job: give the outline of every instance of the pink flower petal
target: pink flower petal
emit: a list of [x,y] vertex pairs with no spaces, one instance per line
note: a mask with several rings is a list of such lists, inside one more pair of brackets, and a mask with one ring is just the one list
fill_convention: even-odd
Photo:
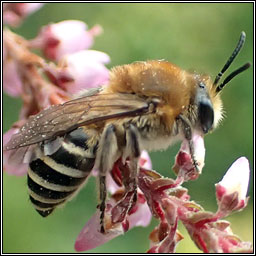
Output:
[[120,186],[118,186],[109,173],[108,173],[106,177],[107,190],[112,194],[113,194],[118,190],[120,189]]
[[3,90],[8,94],[11,96],[15,97],[19,97],[21,95],[22,91],[22,83],[20,77],[18,73],[17,65],[15,61],[7,58],[4,63],[3,70]]
[[140,157],[140,167],[151,170],[152,168],[152,163],[149,155],[147,151],[145,150],[143,150]]
[[238,192],[240,201],[241,200],[245,200],[248,188],[249,182],[250,171],[249,162],[245,157],[241,157],[235,161],[228,170],[221,181],[218,184],[225,188],[225,193],[227,194],[231,194],[234,192]]
[[129,229],[133,228],[131,227],[141,226],[145,227],[149,225],[151,221],[152,217],[151,211],[150,210],[146,202],[145,203],[139,204],[138,207],[137,211],[136,211],[128,217],[129,222],[130,226]]
[[66,77],[72,76],[74,80],[72,81],[64,81],[59,85],[67,91],[73,94],[85,89],[96,87],[103,84],[107,83],[109,77],[109,73],[108,69],[103,65],[111,60],[108,55],[102,52],[90,50],[83,50],[85,51],[80,51],[76,53],[68,55],[62,60],[61,64],[64,68],[60,68],[61,75]]
[[[194,155],[195,159],[198,163],[200,167],[201,171],[204,165],[205,152],[204,141],[202,136],[196,133],[195,132],[192,136],[192,140],[194,148]],[[182,141],[181,150],[185,152],[190,154],[190,152],[189,145],[187,140]]]
[[6,10],[8,11],[4,11],[3,16],[3,23],[15,27],[19,26],[22,20],[21,17],[14,13],[15,12],[10,11]]
[[122,225],[117,225],[117,228],[109,230],[108,230],[106,234],[103,234],[99,231],[100,227],[100,212],[98,209],[95,214],[92,217],[86,224],[80,233],[76,240],[75,245],[75,250],[80,252],[81,251],[85,251],[90,250],[99,246],[120,235],[124,233],[122,227]]
[[45,3],[23,3],[23,4],[20,8],[23,14],[27,16],[28,15],[36,11],[41,8],[44,4]]
[[[27,163],[23,163],[23,158],[21,159],[15,159],[15,162],[13,159],[13,154],[17,152],[11,151],[4,151],[3,154],[3,168],[8,174],[12,175],[21,176],[26,174],[27,173],[28,165]],[[8,140],[9,141],[13,134],[17,133],[19,130],[19,128],[11,128],[10,130],[6,132],[3,136],[3,146],[7,144]]]
[[196,133],[195,132],[192,136],[192,144],[194,152],[193,155],[195,161],[197,165],[197,170],[195,167],[195,163],[194,165],[190,150],[189,143],[185,138],[183,141],[180,150],[176,156],[175,160],[175,164],[173,167],[174,172],[178,175],[183,177],[186,180],[192,180],[198,178],[199,175],[202,171],[202,169],[204,165],[205,152],[204,141],[202,136]]
[[3,6],[3,20],[4,24],[8,24],[12,26],[17,27],[22,21],[25,17],[34,12],[40,8],[45,4],[43,3],[4,3]]
[[84,22],[76,20],[66,20],[61,22],[53,24],[48,25],[42,28],[38,36],[34,39],[30,41],[31,47],[40,48],[42,49],[46,57],[53,60],[58,60],[63,57],[67,54],[71,54],[83,50],[88,49],[93,44],[93,40],[94,36],[100,34],[102,30],[100,26],[98,25],[87,31],[87,26]]
[[[129,223],[127,227],[124,223],[120,223],[112,224],[111,223],[112,227],[107,229],[105,234],[103,234],[99,231],[100,229],[100,213],[99,209],[86,224],[78,236],[75,243],[75,251],[83,251],[90,250],[99,246],[107,242],[120,235],[124,234],[124,229],[126,228],[130,229],[136,226],[146,226],[150,223],[152,215],[146,201],[141,202],[140,203],[138,199],[136,210],[134,212],[127,216],[127,223]],[[110,199],[107,203],[109,209],[107,211],[108,213],[105,213],[105,217],[109,220],[112,218],[109,215],[109,211],[110,213],[114,206],[114,201]]]

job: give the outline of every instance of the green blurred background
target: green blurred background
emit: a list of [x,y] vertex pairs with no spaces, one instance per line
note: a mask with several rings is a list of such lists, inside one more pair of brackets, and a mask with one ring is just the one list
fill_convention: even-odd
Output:
[[[104,28],[104,33],[96,39],[92,48],[105,52],[111,57],[111,62],[108,67],[140,60],[155,59],[165,59],[174,63],[184,69],[194,70],[211,74],[213,78],[218,73],[233,50],[242,30],[246,32],[247,40],[243,50],[231,67],[229,72],[248,61],[253,62],[253,3],[153,3],[149,4],[129,3],[122,4],[106,3],[68,3],[64,4],[52,3],[46,5],[37,12],[27,18],[21,26],[13,30],[26,38],[34,38],[40,27],[51,22],[57,22],[67,19],[78,19],[84,21],[91,27],[96,24],[100,24]],[[94,213],[97,202],[97,193],[95,189],[95,182],[92,178],[87,185],[74,200],[70,202],[62,209],[56,210],[55,214],[44,219],[33,209],[29,202],[26,187],[26,177],[15,177],[4,174],[3,185],[3,253],[74,253],[73,245],[78,234],[90,216]],[[245,156],[250,160],[251,171],[253,167],[253,68],[233,80],[225,89],[222,96],[224,103],[226,118],[215,132],[205,138],[206,150],[206,164],[199,180],[184,184],[189,189],[191,197],[208,210],[213,211],[217,210],[214,184],[221,180],[222,176],[234,160],[241,156]],[[123,236],[117,238],[91,251],[93,253],[120,253],[145,252],[149,247],[148,235],[157,223],[154,219],[148,228],[135,228]],[[244,240],[253,241],[253,185],[251,173],[250,190],[249,195],[251,196],[248,207],[243,211],[226,219],[232,222],[232,231]],[[171,169],[175,155],[179,148],[179,144],[166,151],[151,153],[153,168],[164,175],[174,177]],[[4,133],[17,120],[22,101],[3,95],[3,125]],[[186,238],[178,245],[177,252],[200,252],[190,240],[181,224],[180,230]]]

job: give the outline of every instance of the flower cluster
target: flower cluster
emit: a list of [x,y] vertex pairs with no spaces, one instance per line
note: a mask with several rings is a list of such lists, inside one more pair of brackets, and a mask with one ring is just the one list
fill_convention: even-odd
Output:
[[43,3],[14,3],[16,4],[10,3],[4,3],[3,6],[3,23],[15,27],[19,26],[25,17],[26,17],[30,14],[31,14],[43,6]]
[[[174,253],[177,243],[184,238],[177,228],[179,220],[186,228],[191,238],[201,251],[208,253],[221,253],[252,252],[252,247],[250,243],[241,241],[230,229],[230,223],[221,219],[232,213],[244,209],[248,200],[246,196],[249,179],[249,167],[248,160],[243,157],[238,159],[230,168],[220,183],[216,184],[216,194],[218,205],[218,209],[216,213],[206,211],[198,204],[191,200],[187,190],[181,185],[187,181],[191,181],[198,178],[204,166],[205,151],[203,138],[195,133],[192,137],[194,152],[192,160],[188,141],[184,140],[175,159],[174,172],[178,177],[174,179],[166,178],[153,170],[148,153],[143,151],[140,158],[137,179],[138,187],[134,186],[134,179],[130,179],[131,175],[129,160],[124,161],[119,159],[107,177],[107,188],[110,195],[106,205],[104,225],[105,233],[101,233],[100,214],[99,208],[86,224],[78,236],[74,246],[77,251],[84,251],[92,249],[126,232],[136,226],[146,226],[150,223],[152,216],[159,220],[158,226],[154,228],[149,237],[150,243],[149,253]],[[99,24],[88,30],[87,25],[80,21],[71,20],[48,25],[42,28],[36,38],[29,41],[6,29],[3,36],[4,52],[3,87],[5,92],[14,97],[22,97],[23,105],[18,121],[4,135],[4,145],[8,142],[11,136],[16,133],[29,117],[52,105],[59,104],[71,99],[72,95],[82,90],[107,84],[108,78],[108,70],[105,66],[110,60],[109,56],[102,52],[87,49],[92,46],[94,37],[103,32]],[[20,24],[23,18],[41,6],[41,4],[17,3],[4,4],[4,22],[12,26],[16,26]],[[4,154],[4,168],[9,174],[22,175],[27,172],[27,164],[14,159],[11,153],[7,151]],[[33,49],[39,49],[44,57],[40,57],[32,52]],[[97,169],[92,172],[97,176]]]
[[[36,38],[27,40],[7,29],[4,30],[3,41],[3,88],[6,93],[13,97],[21,97],[23,104],[19,117],[19,121],[14,124],[10,130],[3,135],[4,145],[9,141],[12,135],[16,133],[29,117],[52,105],[60,104],[73,98],[73,95],[81,91],[81,90],[99,86],[107,83],[109,74],[108,70],[104,65],[110,62],[109,56],[103,52],[87,49],[93,45],[93,38],[102,32],[102,28],[98,24],[89,30],[83,21],[67,20],[55,24],[51,24],[43,27]],[[23,15],[19,16],[19,23],[15,22],[15,26],[19,24],[25,16],[41,6],[39,5],[26,3],[22,4],[5,4],[4,11],[4,15],[10,16],[16,13],[22,8]],[[27,164],[17,164],[10,160],[10,152],[4,152],[4,168],[8,173],[21,175],[26,173]],[[45,58],[42,58],[32,52],[33,49],[39,49]],[[12,21],[6,18],[6,24],[14,25]],[[52,60],[52,62],[46,61],[47,60]]]
[[[159,220],[159,224],[151,233],[149,237],[151,243],[148,253],[174,253],[177,243],[184,238],[177,228],[179,220],[186,228],[191,238],[200,250],[206,253],[233,253],[242,252],[247,253],[252,252],[252,245],[248,242],[243,242],[238,236],[234,235],[230,227],[230,223],[222,219],[234,211],[242,210],[246,205],[248,199],[246,195],[250,173],[248,160],[244,157],[239,158],[229,169],[221,182],[216,185],[216,194],[219,207],[216,213],[206,211],[198,204],[191,200],[187,189],[181,186],[184,181],[193,180],[197,171],[193,165],[188,153],[181,162],[178,156],[188,149],[183,146],[188,142],[184,142],[176,157],[175,170],[178,174],[176,179],[165,178],[155,171],[151,170],[150,158],[145,151],[141,154],[138,178],[138,187],[137,191],[138,199],[135,204],[132,200],[135,191],[128,191],[123,184],[127,184],[126,175],[129,174],[129,160],[124,165],[121,161],[117,161],[109,177],[108,189],[111,195],[107,203],[105,222],[106,234],[101,234],[100,214],[99,209],[86,224],[80,233],[75,244],[76,251],[84,251],[92,249],[107,242],[112,239],[126,232],[130,229],[136,226],[145,226],[149,224],[152,216]],[[198,137],[198,135],[194,135],[198,154],[196,156],[197,162],[204,151],[203,143],[203,139]],[[183,165],[191,167],[185,170]],[[199,166],[204,165],[200,161]],[[125,177],[122,173],[126,173]]]

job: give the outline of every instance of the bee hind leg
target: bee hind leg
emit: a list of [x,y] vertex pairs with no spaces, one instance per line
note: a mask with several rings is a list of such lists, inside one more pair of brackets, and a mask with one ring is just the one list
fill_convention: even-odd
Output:
[[107,172],[111,170],[116,159],[115,159],[118,152],[118,147],[117,140],[115,132],[116,128],[113,124],[111,124],[106,127],[103,132],[99,145],[99,147],[97,155],[97,161],[98,161],[97,165],[99,169],[100,195],[100,206],[99,204],[100,212],[100,225],[101,225],[100,229],[101,233],[105,233],[104,222],[105,210],[106,204],[105,206],[107,194],[106,183],[106,176]]
[[112,223],[119,223],[124,221],[127,215],[137,201],[137,187],[138,161],[140,156],[141,150],[140,152],[139,134],[136,127],[131,124],[125,125],[125,129],[126,145],[123,152],[122,159],[117,162],[119,168],[122,176],[122,180],[125,190],[124,194],[122,198],[113,208],[111,212],[112,214]]
[[[126,143],[123,151],[122,160],[117,161],[119,167],[122,174],[122,181],[125,188],[125,193],[123,197],[113,208],[111,212],[112,214],[111,218],[113,223],[122,222],[125,218],[127,214],[132,207],[137,201],[137,184],[138,162],[140,155],[139,134],[136,127],[131,124],[124,125],[125,139]],[[101,233],[105,233],[104,221],[105,213],[107,192],[106,183],[106,175],[112,168],[117,159],[119,149],[116,134],[116,127],[112,124],[104,129],[99,146],[97,159],[99,161],[97,165],[99,169],[100,193],[100,203],[99,207],[101,212],[100,217]]]

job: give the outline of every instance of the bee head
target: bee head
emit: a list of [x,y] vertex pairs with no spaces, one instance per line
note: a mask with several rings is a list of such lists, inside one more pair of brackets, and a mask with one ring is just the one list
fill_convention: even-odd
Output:
[[203,82],[199,82],[198,85],[195,98],[195,103],[197,106],[198,114],[197,112],[199,124],[202,130],[205,134],[209,132],[213,127],[214,121],[214,108],[211,100],[205,83]]

